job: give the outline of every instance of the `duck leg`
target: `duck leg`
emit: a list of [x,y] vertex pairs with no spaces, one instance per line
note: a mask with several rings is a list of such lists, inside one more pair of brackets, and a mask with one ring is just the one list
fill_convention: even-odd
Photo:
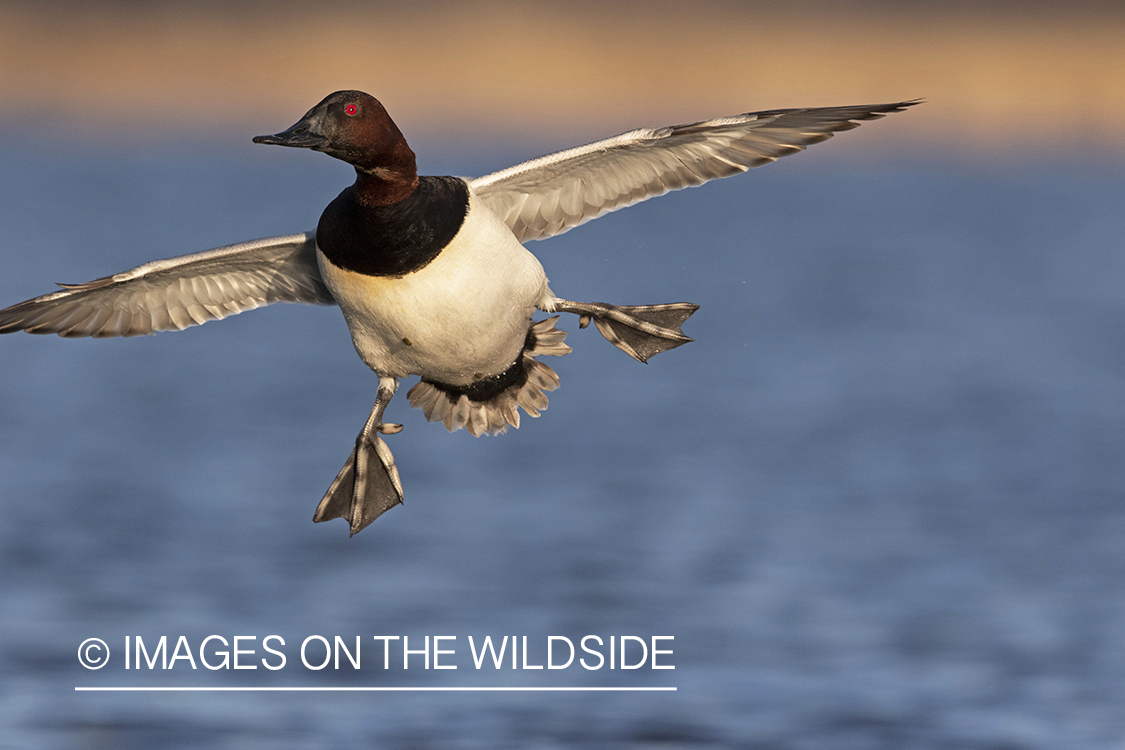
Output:
[[358,436],[352,453],[321,501],[313,518],[314,523],[342,517],[349,521],[353,536],[395,505],[402,503],[403,491],[391,452],[379,434],[394,434],[402,430],[402,425],[382,423],[382,416],[397,387],[397,379],[380,376],[377,400],[362,430]]
[[678,303],[638,306],[620,306],[603,303],[581,303],[559,299],[553,311],[570,312],[580,315],[580,327],[585,328],[592,318],[603,336],[620,349],[642,363],[657,354],[694,340],[682,333],[680,327],[700,306],[690,303]]

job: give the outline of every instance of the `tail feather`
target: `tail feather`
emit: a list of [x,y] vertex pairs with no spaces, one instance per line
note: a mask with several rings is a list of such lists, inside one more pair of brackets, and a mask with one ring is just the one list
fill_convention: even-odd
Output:
[[548,400],[544,392],[555,390],[559,384],[558,376],[551,368],[534,358],[542,355],[563,356],[572,350],[564,343],[566,332],[555,328],[558,315],[532,325],[519,360],[497,378],[496,389],[482,392],[474,387],[460,387],[424,380],[415,385],[407,394],[411,406],[422,410],[428,421],[442,422],[451,433],[463,427],[474,436],[485,434],[502,434],[510,426],[518,429],[520,422],[518,408],[522,407],[531,417],[537,417],[547,408]]

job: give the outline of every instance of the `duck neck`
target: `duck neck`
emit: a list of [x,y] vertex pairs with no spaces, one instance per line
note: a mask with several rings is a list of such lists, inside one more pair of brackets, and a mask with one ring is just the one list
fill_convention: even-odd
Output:
[[417,187],[418,179],[415,155],[403,140],[378,166],[355,166],[357,177],[355,185],[355,194],[357,202],[363,206],[379,206],[397,203],[411,195]]

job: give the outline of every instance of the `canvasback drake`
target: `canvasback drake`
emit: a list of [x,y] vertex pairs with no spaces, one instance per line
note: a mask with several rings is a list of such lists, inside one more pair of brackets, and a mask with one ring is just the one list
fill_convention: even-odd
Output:
[[0,310],[0,334],[21,331],[70,337],[116,337],[177,330],[280,301],[339,305],[359,356],[378,376],[377,399],[348,459],[319,504],[313,521],[346,518],[353,536],[404,498],[398,471],[382,435],[397,433],[403,426],[381,421],[401,377],[421,376],[406,396],[431,421],[441,421],[450,432],[464,427],[474,436],[520,426],[519,407],[535,418],[548,406],[544,392],[556,389],[559,377],[537,357],[571,352],[555,316],[536,322],[534,312],[578,314],[583,329],[592,321],[610,342],[640,362],[692,340],[679,329],[699,306],[688,303],[630,306],[573,302],[554,295],[540,262],[522,244],[563,233],[603,214],[669,192],[746,171],[918,102],[765,111],[683,125],[639,130],[535,159],[477,179],[418,175],[413,152],[380,101],[361,91],[339,91],[325,98],[285,132],[255,137],[253,142],[317,150],[355,166],[356,180],[325,208],[314,232],[261,239],[147,264],[122,273],[79,284]]

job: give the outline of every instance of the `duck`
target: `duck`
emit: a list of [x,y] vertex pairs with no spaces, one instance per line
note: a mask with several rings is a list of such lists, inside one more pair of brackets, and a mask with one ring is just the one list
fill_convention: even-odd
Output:
[[317,506],[313,522],[344,518],[353,536],[404,499],[402,481],[385,437],[404,429],[382,418],[403,377],[420,377],[407,394],[410,405],[451,432],[463,428],[472,435],[499,434],[520,426],[520,411],[538,418],[560,378],[540,357],[567,355],[566,333],[555,326],[562,313],[577,315],[580,330],[592,323],[608,341],[640,363],[691,341],[681,326],[699,307],[692,303],[624,305],[566,300],[552,292],[542,265],[524,244],[559,235],[602,215],[672,191],[745,172],[873,120],[918,104],[918,99],[885,104],[768,110],[674,126],[640,129],[547,155],[477,178],[418,175],[415,154],[381,102],[365,92],[344,89],[328,95],[285,131],[254,137],[253,143],[314,150],[354,166],[356,178],[324,209],[315,230],[245,242],[151,263],[31,299],[0,310],[0,333],[24,332],[74,337],[132,336],[182,329],[278,302],[339,305],[359,358],[377,375],[376,399],[347,460]]

